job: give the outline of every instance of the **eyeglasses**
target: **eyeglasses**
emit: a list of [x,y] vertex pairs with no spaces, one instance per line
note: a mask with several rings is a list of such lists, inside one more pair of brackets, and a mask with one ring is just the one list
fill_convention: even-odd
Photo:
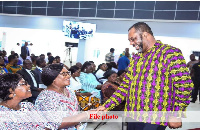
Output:
[[23,81],[25,82],[17,85],[17,86],[21,86],[26,85],[27,87],[28,83],[27,81]]
[[60,73],[60,75],[65,76],[71,76],[71,72],[69,71],[65,72]]

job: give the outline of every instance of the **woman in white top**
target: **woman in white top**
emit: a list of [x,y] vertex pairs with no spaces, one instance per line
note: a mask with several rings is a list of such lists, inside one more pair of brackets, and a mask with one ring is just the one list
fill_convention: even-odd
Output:
[[82,89],[83,91],[82,86],[82,85],[78,77],[80,76],[81,69],[75,65],[74,66],[70,66],[72,67],[68,70],[71,72],[70,85],[69,86],[71,90],[75,91],[76,96],[81,96],[79,95],[86,96],[91,96],[92,94],[88,92],[84,93],[79,93],[79,89],[80,91]]
[[103,63],[99,65],[97,69],[94,73],[98,79],[102,78],[108,67],[107,66],[105,63]]

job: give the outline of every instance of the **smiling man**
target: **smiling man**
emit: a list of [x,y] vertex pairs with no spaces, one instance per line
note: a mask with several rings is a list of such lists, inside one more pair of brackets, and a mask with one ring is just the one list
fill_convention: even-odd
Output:
[[[138,53],[134,55],[130,62],[129,68],[121,85],[115,93],[107,100],[103,106],[99,107],[98,110],[110,110],[112,109],[126,99],[125,111],[134,112],[138,111],[140,112],[137,116],[133,114],[134,115],[129,115],[131,122],[128,123],[128,130],[147,130],[165,130],[168,125],[170,129],[171,128],[180,128],[182,125],[182,121],[181,119],[182,115],[181,111],[186,111],[186,107],[188,106],[190,102],[189,100],[191,93],[193,85],[187,68],[185,62],[184,58],[181,51],[177,48],[164,44],[160,41],[155,40],[153,33],[150,28],[146,23],[142,22],[138,22],[129,28],[128,33],[128,39],[133,47],[135,47]],[[152,120],[148,120],[150,115],[146,116],[141,112],[148,112],[151,111],[163,111],[174,112],[173,115],[161,117],[159,121],[158,116]]]
[[42,89],[38,88],[39,86],[39,76],[35,72],[31,70],[32,68],[32,62],[29,60],[27,59],[23,61],[23,69],[19,71],[16,72],[21,75],[26,82],[27,80],[28,84],[32,87],[30,87],[32,95],[33,96],[27,99],[27,100],[31,102],[34,102]]

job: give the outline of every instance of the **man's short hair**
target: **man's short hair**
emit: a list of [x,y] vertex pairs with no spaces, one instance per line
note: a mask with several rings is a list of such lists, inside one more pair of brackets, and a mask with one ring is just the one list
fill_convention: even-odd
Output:
[[46,61],[42,58],[40,58],[36,60],[36,64],[37,66],[41,66],[42,63]]
[[8,58],[8,62],[12,62],[11,61],[16,58],[16,56],[14,55],[10,55]]
[[60,57],[58,56],[56,56],[55,59],[60,59]]
[[112,48],[111,47],[110,52],[114,52],[114,50],[116,49]]
[[49,52],[48,51],[47,56],[50,56],[51,54],[51,52]]
[[146,32],[152,35],[153,37],[153,33],[151,29],[148,25],[149,24],[147,24],[143,22],[140,22],[136,23],[129,28],[128,31],[129,31],[133,28],[135,28],[136,31],[142,32]]

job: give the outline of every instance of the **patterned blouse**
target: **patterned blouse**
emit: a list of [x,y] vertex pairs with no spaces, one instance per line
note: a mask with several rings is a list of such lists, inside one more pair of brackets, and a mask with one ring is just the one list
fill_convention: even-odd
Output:
[[115,93],[105,102],[104,106],[109,110],[111,109],[120,103],[126,98],[126,102],[125,111],[140,111],[137,117],[134,113],[131,115],[127,115],[138,121],[147,122],[153,124],[168,125],[164,120],[168,117],[162,114],[161,120],[158,121],[156,116],[150,121],[148,121],[148,114],[147,116],[141,113],[141,111],[169,111],[171,112],[178,111],[175,116],[181,116],[180,113],[182,111],[186,111],[186,107],[188,106],[190,102],[189,100],[193,86],[193,84],[189,75],[188,69],[186,66],[185,60],[180,50],[172,46],[161,43],[161,41],[157,41],[154,45],[148,52],[144,57],[142,54],[135,54],[131,59],[128,71],[126,74],[123,82]]
[[[21,109],[17,110],[14,110],[6,107],[2,105],[0,105],[0,110],[2,115],[0,115],[0,129],[3,130],[41,130],[45,128],[44,123],[39,122],[39,119],[43,118],[42,117],[38,115],[36,109],[32,103],[28,102],[21,102]],[[42,120],[40,121],[44,122],[44,120]],[[37,113],[34,113],[35,112]]]
[[[38,96],[35,102],[35,107],[36,107],[38,111],[46,111],[43,113],[45,118],[47,118],[48,122],[45,126],[50,129],[54,129],[52,130],[58,129],[62,122],[63,117],[66,117],[74,115],[78,110],[78,103],[75,94],[70,90],[66,88],[66,90],[69,94],[69,97],[66,96],[62,94],[58,93],[54,91],[48,90],[43,90]],[[71,127],[66,129],[70,130],[74,130],[76,128],[74,127]]]

